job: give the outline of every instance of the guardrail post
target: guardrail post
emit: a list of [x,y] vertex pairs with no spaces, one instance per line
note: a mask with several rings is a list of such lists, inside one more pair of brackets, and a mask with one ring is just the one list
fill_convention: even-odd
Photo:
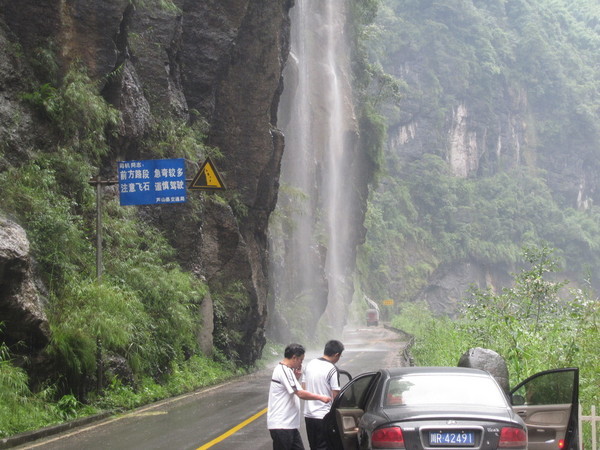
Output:
[[592,450],[597,450],[597,422],[600,421],[600,417],[596,415],[596,409],[595,404],[591,406],[591,416],[583,415],[582,405],[579,403],[578,414],[578,424],[579,446],[579,450],[583,450],[583,446],[582,421],[591,422],[591,430]]
[[599,419],[596,415],[596,408],[594,404],[591,408],[591,417],[590,417],[592,424],[592,450],[597,450],[597,431],[596,424]]

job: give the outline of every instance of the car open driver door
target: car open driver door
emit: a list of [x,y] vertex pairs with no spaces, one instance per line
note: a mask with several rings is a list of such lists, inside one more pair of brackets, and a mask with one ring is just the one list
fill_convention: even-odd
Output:
[[511,402],[513,409],[524,421],[528,429],[528,450],[574,450],[578,448],[578,409],[579,371],[576,367],[550,370],[538,373],[528,378],[511,390]]
[[358,422],[364,413],[364,409],[367,396],[375,381],[379,377],[379,373],[370,372],[358,376],[343,387],[333,403],[330,411],[324,418],[328,443],[335,450],[354,450],[358,449]]

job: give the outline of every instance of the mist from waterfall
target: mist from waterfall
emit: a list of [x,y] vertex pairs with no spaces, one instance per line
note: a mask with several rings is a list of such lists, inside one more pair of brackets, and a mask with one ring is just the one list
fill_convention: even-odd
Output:
[[[314,1],[298,0],[291,12],[291,52],[284,74],[284,89],[278,113],[278,124],[285,134],[285,150],[282,163],[280,192],[276,214],[278,226],[271,226],[272,285],[271,330],[277,328],[280,338],[313,337],[319,321],[322,329],[340,331],[345,322],[348,301],[344,302],[351,293],[352,285],[345,256],[348,237],[347,191],[352,188],[344,184],[349,181],[344,172],[348,164],[346,136],[353,125],[350,84],[348,77],[348,49],[344,40],[345,0]],[[307,319],[295,325],[294,318],[300,315]]]
[[326,60],[329,68],[328,79],[328,90],[331,97],[329,101],[330,110],[327,155],[328,169],[326,178],[328,182],[326,205],[329,243],[328,250],[327,270],[329,282],[328,306],[326,312],[330,323],[337,323],[336,316],[344,308],[342,284],[346,281],[343,257],[348,235],[346,231],[348,224],[348,218],[345,213],[344,204],[344,189],[349,188],[343,184],[343,171],[345,151],[344,132],[347,123],[347,119],[344,114],[344,97],[349,92],[345,91],[343,74],[338,64],[343,60],[338,57],[338,52],[343,50],[342,42],[344,25],[342,21],[343,15],[339,14],[340,2],[334,1],[327,1],[327,33]]

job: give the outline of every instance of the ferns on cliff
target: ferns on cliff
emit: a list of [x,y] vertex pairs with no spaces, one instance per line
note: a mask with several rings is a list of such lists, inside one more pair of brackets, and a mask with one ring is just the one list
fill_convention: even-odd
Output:
[[171,361],[183,361],[185,353],[192,354],[197,352],[196,336],[199,318],[198,306],[206,291],[206,286],[191,274],[182,271],[174,259],[174,251],[161,234],[151,227],[140,224],[135,218],[135,211],[120,207],[113,200],[107,206],[105,245],[106,263],[106,282],[125,287],[143,307],[144,314],[150,319],[140,322],[149,328],[143,332],[150,334],[150,339],[142,339],[141,335],[131,343],[132,348],[137,348],[135,353],[143,355],[145,363],[140,365],[149,373],[156,376],[168,373]]
[[[5,343],[0,343],[0,397],[2,400],[1,404],[15,403],[21,396],[29,394],[29,388],[27,383],[28,379],[26,374],[23,370],[9,364],[10,358],[10,353],[8,348]],[[2,327],[2,323],[0,323],[0,328]]]
[[[72,392],[82,396],[96,378],[99,342],[105,355],[118,355],[127,359],[135,379],[140,380],[145,377],[166,378],[171,368],[198,352],[197,337],[200,316],[197,307],[207,287],[193,275],[182,270],[176,262],[176,255],[164,236],[150,224],[142,223],[135,210],[120,207],[117,200],[109,194],[104,195],[105,269],[102,284],[95,279],[94,242],[96,208],[94,191],[89,182],[98,169],[94,165],[109,151],[108,138],[120,115],[100,95],[99,86],[88,78],[81,66],[74,66],[65,76],[61,83],[41,85],[37,90],[24,96],[25,100],[37,107],[46,119],[48,128],[57,138],[57,145],[32,150],[32,159],[0,173],[0,188],[3,193],[0,210],[18,221],[26,229],[39,273],[49,290],[47,314],[52,333],[51,343],[45,351],[55,363],[56,370],[49,382],[56,381],[60,393]],[[172,157],[180,156],[184,144],[187,158],[196,158],[205,149],[201,129],[188,126],[181,122],[165,120],[159,123],[144,146]]]
[[68,162],[75,159],[56,159],[61,162],[57,169],[47,158],[43,158],[30,162],[19,168],[12,168],[0,174],[0,190],[4,193],[0,203],[0,210],[17,218],[27,231],[36,260],[40,266],[40,274],[49,287],[60,286],[70,271],[91,267],[93,251],[85,231],[89,231],[89,224],[84,221],[82,215],[82,203],[76,203],[75,199],[86,197],[80,190],[74,197],[68,196],[69,191],[62,193],[61,181],[66,173],[56,170],[68,166]]
[[41,109],[52,123],[55,131],[59,147],[68,147],[71,151],[80,153],[90,162],[98,162],[99,158],[107,154],[109,149],[107,132],[118,124],[120,118],[118,111],[109,105],[99,94],[99,86],[89,78],[84,67],[76,64],[67,73],[59,86],[55,87],[49,84],[43,84],[37,90],[23,95],[24,99]]
[[45,403],[44,393],[35,395],[30,391],[26,372],[22,369],[13,365],[11,360],[10,351],[4,343],[0,343],[0,438],[9,436],[25,429],[33,428],[60,421],[56,409]]
[[130,3],[136,6],[147,8],[154,8],[177,14],[181,14],[181,9],[171,0],[130,0]]
[[52,323],[52,342],[48,351],[56,360],[60,361],[66,372],[67,380],[72,387],[83,381],[79,378],[95,373],[97,358],[97,339],[101,340],[103,350],[127,357],[133,368],[140,370],[141,362],[148,355],[139,349],[144,349],[144,343],[151,341],[151,334],[148,328],[151,321],[147,315],[139,298],[124,287],[108,284],[99,284],[94,280],[74,276],[61,291],[60,296],[52,299],[49,315]]

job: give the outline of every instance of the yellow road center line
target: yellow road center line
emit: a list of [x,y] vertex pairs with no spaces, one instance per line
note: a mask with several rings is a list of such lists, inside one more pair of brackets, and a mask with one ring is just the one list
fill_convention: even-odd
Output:
[[240,430],[242,428],[249,424],[263,415],[267,412],[267,408],[265,408],[236,426],[232,428],[223,434],[204,445],[195,450],[204,450],[209,448],[224,440],[228,437]]

